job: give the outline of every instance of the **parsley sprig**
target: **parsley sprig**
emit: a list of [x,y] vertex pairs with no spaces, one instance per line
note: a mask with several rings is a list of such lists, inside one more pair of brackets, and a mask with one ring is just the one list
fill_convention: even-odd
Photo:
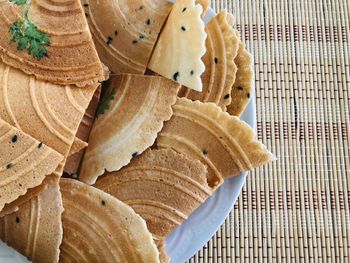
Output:
[[29,0],[11,0],[14,4],[19,5],[26,5],[22,18],[24,20],[17,20],[10,26],[9,31],[11,36],[10,38],[11,42],[17,42],[17,49],[21,51],[25,50],[37,60],[41,60],[44,56],[48,57],[48,53],[46,47],[51,44],[49,36],[39,30],[36,25],[31,22],[28,17],[28,13],[31,3]]

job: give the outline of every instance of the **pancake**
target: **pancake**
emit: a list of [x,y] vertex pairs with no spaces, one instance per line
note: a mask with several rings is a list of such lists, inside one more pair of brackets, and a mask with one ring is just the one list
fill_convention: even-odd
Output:
[[45,191],[38,196],[32,199],[28,202],[22,205],[17,212],[0,218],[0,239],[12,247],[25,256],[34,263],[54,263],[59,261],[59,247],[61,243],[63,234],[61,220],[61,216],[63,209],[61,196],[58,184],[50,184]]
[[64,232],[63,242],[60,248],[61,249],[60,262],[65,263],[70,262],[99,263],[122,263],[126,262],[131,263],[155,263],[159,262],[159,255],[155,244],[147,228],[145,221],[128,206],[112,196],[92,187],[75,180],[61,178],[61,188],[64,210],[62,217],[62,221]]
[[214,103],[204,103],[197,101],[193,102],[185,98],[179,98],[177,102],[173,107],[174,114],[170,120],[166,122],[162,130],[159,134],[156,143],[159,148],[172,148],[178,152],[191,156],[192,158],[201,160],[208,168],[208,183],[212,188],[216,188],[226,179],[270,162],[274,160],[274,156],[257,140],[254,130],[247,124],[239,119],[224,112]]
[[6,204],[9,204],[26,193],[28,189],[33,188],[41,184],[45,177],[53,172],[62,160],[63,156],[30,136],[10,125],[0,119],[0,212]]
[[204,164],[197,160],[188,157],[182,154],[177,153],[171,149],[165,149],[161,150],[149,150],[137,157],[126,167],[117,172],[107,174],[99,179],[95,185],[98,188],[116,197],[130,206],[142,217],[146,220],[148,228],[156,241],[161,241],[166,237],[178,226],[210,196],[212,192],[207,183],[207,170]]
[[171,106],[175,103],[179,86],[174,82],[163,77],[132,75],[126,74],[119,76],[114,76],[111,80],[111,89],[106,95],[97,112],[98,115],[93,126],[89,141],[89,145],[85,152],[79,179],[89,184],[94,184],[99,176],[103,175],[106,170],[110,172],[118,170],[129,163],[131,159],[141,153],[153,144],[156,139],[158,132],[162,129],[164,121],[169,120],[172,114]]
[[196,6],[194,0],[177,0],[174,5],[166,23],[161,33],[148,66],[149,69],[160,75],[178,82],[182,85],[200,92],[202,88],[201,74],[205,71],[205,67],[201,59],[205,52],[205,44],[206,34],[204,28],[204,23],[201,18],[202,6],[198,4]]
[[[88,26],[84,13],[79,0],[61,1],[57,2],[48,0],[32,0],[30,1],[20,1],[27,3],[23,5],[16,4],[16,1],[2,1],[0,8],[0,56],[2,61],[8,65],[19,69],[28,74],[33,75],[38,79],[63,85],[67,85],[72,84],[81,87],[95,84],[105,79],[104,69],[98,57]],[[24,24],[27,25],[28,30],[24,31]]]

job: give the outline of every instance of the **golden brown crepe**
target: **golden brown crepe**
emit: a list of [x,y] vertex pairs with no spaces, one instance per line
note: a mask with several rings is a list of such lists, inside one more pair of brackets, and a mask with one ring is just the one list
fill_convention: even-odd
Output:
[[130,206],[142,217],[146,220],[148,228],[156,241],[161,241],[168,235],[178,226],[212,194],[212,192],[207,183],[207,170],[204,164],[197,160],[188,157],[182,154],[177,153],[171,149],[164,149],[162,150],[148,150],[144,153],[136,158],[126,167],[117,172],[107,174],[99,179],[95,185],[98,188],[116,197]]
[[205,52],[205,44],[206,34],[204,28],[204,23],[200,16],[202,12],[202,6],[198,4],[196,6],[194,0],[177,0],[174,5],[153,52],[152,56],[148,65],[148,68],[160,75],[173,80],[187,87],[198,91],[202,91],[202,82],[200,76],[204,72],[205,67],[201,59]]
[[142,74],[144,73],[160,31],[171,9],[172,5],[170,2],[162,0],[106,0],[102,1],[90,0],[83,0],[84,7],[92,34],[101,60],[115,73],[129,73]]
[[59,259],[59,247],[61,243],[63,233],[61,220],[61,216],[63,209],[61,195],[58,184],[50,184],[44,192],[21,206],[17,212],[0,218],[0,239],[2,240],[25,256],[34,263],[57,263]]
[[193,102],[185,98],[179,98],[177,102],[173,107],[174,113],[172,117],[164,126],[157,139],[157,146],[161,148],[172,148],[179,152],[200,160],[208,166],[208,181],[210,186],[214,188],[218,187],[225,179],[253,169],[257,167],[268,163],[275,158],[256,138],[254,130],[246,123],[224,112],[216,105],[212,103],[204,103],[197,101]]
[[[16,4],[16,1],[3,1],[0,5],[0,57],[3,62],[11,66],[19,69],[30,75],[34,75],[38,79],[64,85],[72,84],[82,87],[95,84],[105,79],[103,67],[98,57],[88,26],[84,13],[79,0],[60,1],[38,0],[28,0],[26,5],[22,5]],[[26,25],[32,24],[31,29],[40,31],[35,36],[40,39],[36,42],[33,38],[27,43],[23,42],[25,34],[21,32],[16,35],[22,36],[16,41],[10,41],[13,36],[10,31],[18,31],[10,29],[17,25],[22,23]],[[48,55],[41,58],[35,57],[41,50],[40,46],[46,49]],[[37,37],[41,34],[46,34],[47,41],[43,41],[44,37]],[[25,13],[28,8],[28,12],[27,16],[29,20],[25,19]],[[36,52],[29,54],[32,47]],[[24,50],[18,50],[22,44]],[[49,41],[48,45],[40,44]]]
[[0,117],[10,124],[16,127],[60,153],[65,157],[68,155],[70,149],[85,111],[98,85],[83,88],[79,88],[71,86],[61,86],[37,80],[32,76],[27,75],[20,71],[5,64],[0,61]]
[[231,101],[231,90],[235,80],[235,76],[237,71],[237,67],[234,63],[234,59],[237,55],[239,40],[235,32],[226,20],[227,12],[223,11],[216,16],[212,18],[205,28],[207,34],[206,45],[206,52],[203,58],[203,61],[205,65],[205,71],[201,76],[203,87],[202,93],[183,87],[182,87],[179,93],[179,96],[188,98],[194,100],[199,100],[203,102],[213,102],[221,107],[225,111],[227,105],[230,105]]
[[105,97],[98,111],[98,115],[93,126],[89,141],[89,145],[85,152],[79,179],[89,184],[94,184],[99,176],[103,175],[105,171],[116,171],[129,163],[131,159],[141,153],[153,144],[156,139],[158,133],[163,126],[164,121],[170,119],[172,112],[171,106],[175,103],[179,86],[174,82],[165,78],[156,76],[146,76],[126,74],[119,76],[114,76],[111,81],[111,89]]
[[254,72],[251,54],[245,49],[245,45],[242,43],[240,43],[238,53],[234,61],[237,66],[237,70],[236,79],[234,84],[232,88],[231,95],[232,100],[230,105],[227,107],[227,111],[232,115],[236,116],[240,116],[243,112],[247,106],[249,102],[253,88],[254,82]]
[[75,262],[94,263],[98,262],[105,263],[159,263],[159,253],[150,233],[147,229],[146,222],[128,206],[110,195],[93,187],[75,180],[63,178],[60,183],[63,198],[64,212],[62,216],[62,221],[64,232],[63,242],[60,248],[61,249],[60,262],[64,263],[71,262]]
[[45,177],[53,172],[62,160],[63,156],[25,133],[11,126],[2,120],[0,118],[0,212],[5,205],[10,203],[26,193],[28,189],[33,188],[41,184]]

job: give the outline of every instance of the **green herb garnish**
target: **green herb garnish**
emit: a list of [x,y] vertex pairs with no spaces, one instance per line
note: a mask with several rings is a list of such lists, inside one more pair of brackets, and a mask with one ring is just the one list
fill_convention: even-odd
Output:
[[11,0],[9,1],[17,5],[22,6],[20,5],[25,5],[27,2],[27,0]]
[[104,114],[109,108],[110,106],[110,102],[114,99],[115,95],[115,91],[113,90],[112,92],[105,96],[104,97],[101,102],[97,110],[96,115],[97,116]]
[[28,17],[28,13],[31,3],[26,0],[14,0],[10,1],[18,5],[27,5],[23,13],[23,20],[18,20],[13,23],[9,28],[9,32],[11,36],[10,40],[17,43],[17,49],[21,51],[26,50],[28,51],[28,54],[32,55],[36,60],[40,60],[44,56],[48,57],[48,53],[46,48],[51,42],[49,36],[39,30],[36,25],[31,22]]

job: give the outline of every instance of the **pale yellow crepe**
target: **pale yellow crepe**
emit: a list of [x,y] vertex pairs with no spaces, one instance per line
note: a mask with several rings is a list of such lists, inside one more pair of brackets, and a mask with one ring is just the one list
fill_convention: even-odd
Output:
[[205,52],[205,44],[206,34],[204,28],[204,23],[201,18],[202,8],[201,4],[195,5],[195,0],[177,0],[161,33],[148,66],[149,69],[163,76],[176,81],[181,84],[187,87],[198,91],[202,91],[202,82],[200,76],[204,72],[205,68],[204,64],[201,59]]

